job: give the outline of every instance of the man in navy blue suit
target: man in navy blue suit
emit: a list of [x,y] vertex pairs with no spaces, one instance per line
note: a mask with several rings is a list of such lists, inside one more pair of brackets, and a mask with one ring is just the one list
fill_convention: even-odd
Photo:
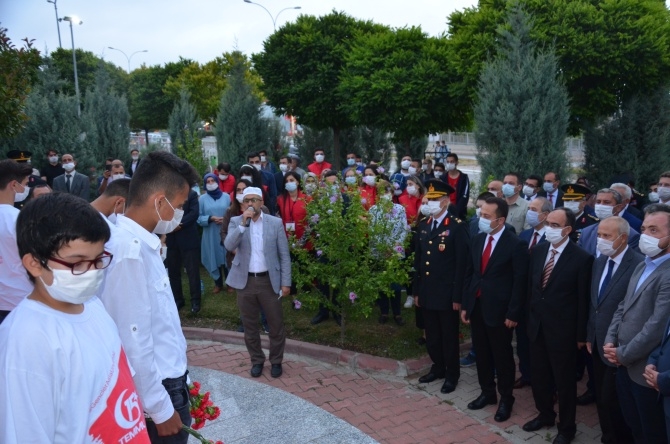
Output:
[[630,211],[629,212],[631,197],[632,199],[632,192],[631,188],[627,185],[623,183],[613,183],[610,188],[619,192],[622,196],[622,201],[623,207],[618,216],[622,217],[628,221],[631,228],[639,232],[641,228],[642,220]]
[[670,320],[665,326],[662,343],[651,353],[644,373],[644,377],[648,385],[657,390],[663,398],[663,406],[665,418],[666,431],[668,442],[670,442],[670,340]]
[[[618,191],[609,188],[605,188],[597,191],[595,210],[596,215],[601,221],[614,215],[618,215],[624,207],[623,203],[623,199],[621,195]],[[598,256],[596,247],[597,241],[597,237],[598,223],[584,228],[577,244],[586,251],[594,256]],[[631,227],[629,233],[628,242],[628,246],[638,251],[638,245],[640,237],[640,233]]]
[[260,172],[262,179],[262,184],[267,187],[267,200],[265,201],[265,205],[269,210],[271,215],[276,212],[276,203],[278,192],[275,177],[272,173],[262,170],[261,156],[258,152],[248,153],[247,157],[248,163],[258,170]]

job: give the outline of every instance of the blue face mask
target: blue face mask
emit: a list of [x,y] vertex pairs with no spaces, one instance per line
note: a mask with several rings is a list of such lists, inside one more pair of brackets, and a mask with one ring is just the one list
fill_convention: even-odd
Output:
[[502,188],[502,192],[504,196],[504,197],[508,198],[514,195],[515,193],[515,186],[510,184],[504,184]]
[[539,213],[535,211],[531,210],[528,210],[526,214],[526,221],[529,226],[534,227],[540,224],[539,217]]
[[483,232],[487,234],[491,233],[494,229],[491,225],[493,221],[479,217],[478,225],[480,232]]
[[356,163],[355,159],[350,158],[348,159],[347,160],[347,164],[350,166],[352,166],[356,164]]
[[345,178],[345,183],[349,185],[353,185],[357,183],[357,181],[356,177],[352,176],[349,176]]
[[285,185],[285,189],[290,192],[296,191],[297,189],[297,182],[287,182]]

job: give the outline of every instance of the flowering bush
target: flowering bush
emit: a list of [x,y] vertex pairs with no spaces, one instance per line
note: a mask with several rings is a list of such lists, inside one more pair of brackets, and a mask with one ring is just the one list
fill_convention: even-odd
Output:
[[[385,223],[396,214],[391,200],[380,199],[376,204],[377,211],[382,217],[372,217],[364,207],[364,203],[356,190],[341,193],[326,186],[317,190],[306,205],[308,225],[302,239],[291,238],[290,243],[294,257],[292,275],[301,293],[301,301],[308,306],[315,307],[322,303],[342,317],[341,328],[341,340],[344,341],[346,320],[362,316],[367,317],[371,315],[380,293],[391,294],[391,283],[404,284],[408,282],[409,270],[412,261],[403,259],[409,237],[401,244],[387,241],[394,238],[394,223]],[[328,288],[328,298],[324,298],[317,288],[318,283]]]
[[207,420],[213,420],[219,417],[220,413],[220,408],[214,405],[210,398],[210,392],[200,393],[201,384],[195,380],[189,387],[190,403],[190,414],[194,421],[192,427],[183,426],[184,430],[199,440],[204,444],[223,444],[223,441],[214,441],[206,439],[196,431],[204,427]]

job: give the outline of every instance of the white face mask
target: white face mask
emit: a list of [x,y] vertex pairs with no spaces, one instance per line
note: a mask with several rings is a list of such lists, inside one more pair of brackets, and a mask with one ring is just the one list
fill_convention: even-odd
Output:
[[322,163],[324,160],[325,156],[322,154],[318,154],[314,156],[317,163]]
[[288,170],[288,165],[286,164],[280,164],[279,167],[281,172],[287,172]]
[[91,299],[96,294],[104,276],[104,270],[94,269],[89,269],[86,273],[79,275],[72,274],[71,270],[53,269],[53,281],[50,286],[46,285],[41,276],[39,277],[51,297],[56,300],[72,304],[81,304]]
[[356,177],[352,176],[347,176],[345,179],[345,183],[349,185],[354,185],[358,182],[357,181]]
[[179,226],[184,213],[183,209],[174,209],[170,202],[166,199],[165,199],[168,204],[173,209],[174,213],[172,220],[166,221],[162,219],[158,210],[157,205],[158,200],[155,201],[155,205],[156,211],[159,217],[159,221],[153,231],[154,233],[159,234],[165,234],[170,233]]
[[545,229],[545,236],[547,240],[552,244],[558,244],[566,237],[562,235],[563,228],[555,228],[546,226]]
[[659,193],[657,192],[651,192],[648,194],[648,198],[651,203],[654,203],[659,202]]
[[26,185],[22,185],[23,187],[23,191],[21,192],[15,192],[14,201],[15,202],[21,202],[27,198],[30,190],[30,187]]
[[252,176],[244,175],[243,176],[242,174],[241,179],[248,180],[248,181],[253,183],[253,179]]
[[402,194],[402,190],[398,189],[394,190],[394,195],[396,196],[400,196]]
[[594,210],[597,217],[601,220],[603,220],[613,215],[613,211],[614,207],[607,205],[600,204],[596,204]]
[[219,179],[223,181],[227,180],[228,176],[229,175],[223,174],[219,174]]
[[445,165],[445,169],[448,171],[452,171],[456,169],[456,164],[454,163],[447,162]]
[[411,164],[411,161],[407,160],[403,160],[401,163],[401,169],[406,170],[408,170]]
[[51,164],[57,164],[59,159],[58,156],[50,156],[48,159]]
[[380,197],[385,200],[390,200],[388,201],[392,200],[392,195],[389,194],[385,194]]
[[139,155],[132,155],[131,158],[132,156],[132,160],[137,161],[139,159]]
[[363,176],[363,180],[367,185],[371,186],[374,186],[376,182],[376,177],[374,176],[365,176],[364,178]]
[[258,171],[262,170],[261,169],[261,164],[254,164],[253,167]]
[[286,182],[285,187],[286,190],[290,192],[296,191],[297,189],[297,182]]
[[407,189],[407,193],[413,196],[417,194],[417,187],[415,186],[407,186],[406,191]]
[[481,208],[476,208],[475,213],[477,217],[481,217]]
[[207,183],[206,185],[206,189],[209,191],[214,191],[219,188],[218,184],[214,183]]
[[543,184],[543,188],[545,192],[549,193],[553,193],[554,189],[554,185],[553,182],[544,182]]
[[350,166],[352,166],[356,164],[355,160],[356,159],[351,158],[347,159],[347,164]]
[[243,194],[236,194],[236,199],[241,205],[243,202]]
[[485,233],[488,234],[492,232],[492,231],[496,229],[491,226],[494,221],[492,220],[485,219],[480,217],[480,218],[478,222],[478,227],[480,231]]
[[431,212],[430,213],[430,209],[427,204],[422,204],[419,209],[422,215],[426,216],[430,216]]
[[121,173],[117,173],[119,174],[114,174],[111,179],[114,180],[124,179],[125,178],[125,174]]
[[610,257],[617,251],[613,248],[613,244],[620,236],[613,241],[611,241],[601,238],[597,238],[597,248],[600,253],[605,256]]
[[409,174],[411,175],[415,175],[417,173],[417,169],[415,167],[411,167],[411,165],[408,169]]
[[421,166],[422,171],[427,171],[429,167],[427,164],[422,164],[422,168]]
[[63,168],[68,172],[70,172],[74,170],[75,166],[76,165],[72,162],[68,162],[70,163],[63,164]]
[[318,186],[314,183],[306,183],[304,187],[306,193],[309,194],[310,194],[316,191],[317,187]]
[[535,188],[525,185],[524,185],[522,189],[523,194],[528,197],[530,197],[534,195],[535,193]]
[[580,202],[576,201],[564,201],[564,207],[571,210],[576,215],[580,212],[579,210]]
[[434,171],[434,176],[436,179],[440,179],[442,177],[443,173],[442,171]]
[[666,237],[659,239],[646,234],[641,234],[639,241],[639,248],[642,253],[651,258],[656,257],[665,250],[658,246],[662,240]]
[[659,186],[657,192],[660,201],[665,202],[669,201],[670,199],[670,187],[666,186],[662,187]]
[[267,160],[266,156],[260,156],[261,163],[262,162],[266,162]]
[[442,210],[441,206],[439,201],[428,201],[426,205],[427,205],[428,208],[431,215],[434,216],[438,215]]
[[114,211],[114,212],[110,214],[107,218],[112,224],[116,225],[117,221],[118,214],[122,214],[121,215],[125,214],[125,201],[123,204],[123,208],[122,212],[117,214],[116,211],[116,206],[115,204]]

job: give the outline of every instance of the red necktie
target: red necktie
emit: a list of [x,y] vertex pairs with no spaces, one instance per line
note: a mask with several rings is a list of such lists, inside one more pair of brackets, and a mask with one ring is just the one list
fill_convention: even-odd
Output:
[[[483,252],[481,260],[481,267],[480,271],[482,275],[486,269],[489,260],[491,255],[492,249],[492,244],[494,239],[493,236],[489,236],[488,242]],[[479,289],[476,296],[477,298],[481,296],[481,289]]]
[[531,249],[536,245],[539,232],[534,232],[533,239],[531,244],[529,248],[530,249]]

